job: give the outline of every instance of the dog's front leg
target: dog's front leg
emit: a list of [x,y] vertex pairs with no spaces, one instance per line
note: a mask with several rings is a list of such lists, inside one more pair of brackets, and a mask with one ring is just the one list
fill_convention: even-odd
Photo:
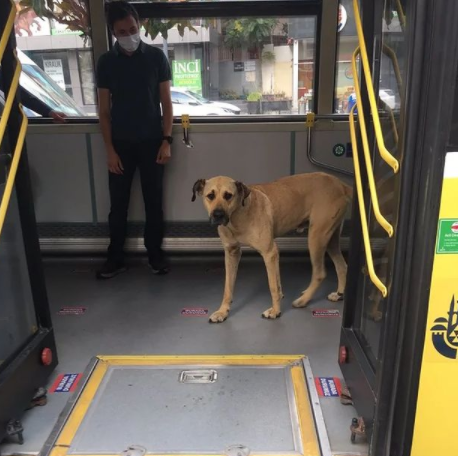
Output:
[[275,319],[281,317],[281,300],[283,297],[280,278],[279,259],[279,254],[277,245],[274,242],[270,249],[265,252],[261,252],[263,258],[267,269],[268,279],[272,300],[272,307],[263,312],[262,317],[269,319]]
[[225,321],[228,317],[233,297],[233,292],[239,263],[241,256],[241,249],[239,245],[230,245],[228,246],[224,245],[225,253],[225,273],[226,273],[224,294],[222,302],[219,310],[213,313],[210,317],[209,321],[212,323],[220,323]]

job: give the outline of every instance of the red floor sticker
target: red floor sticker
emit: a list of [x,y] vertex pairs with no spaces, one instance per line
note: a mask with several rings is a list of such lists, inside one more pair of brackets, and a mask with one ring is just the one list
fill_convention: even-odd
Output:
[[340,314],[339,310],[335,309],[314,309],[316,310],[312,310],[312,316],[315,317],[338,317],[341,315]]
[[81,315],[85,313],[86,309],[86,307],[63,307],[56,313],[59,315]]
[[341,393],[341,384],[339,378],[327,377],[316,377],[315,382],[316,386],[319,396],[324,397],[340,397]]
[[191,317],[200,317],[208,315],[208,309],[200,308],[184,308],[180,311],[182,316]]
[[83,374],[62,374],[57,377],[57,379],[49,390],[50,393],[69,392],[73,392],[76,388],[79,381],[82,375]]

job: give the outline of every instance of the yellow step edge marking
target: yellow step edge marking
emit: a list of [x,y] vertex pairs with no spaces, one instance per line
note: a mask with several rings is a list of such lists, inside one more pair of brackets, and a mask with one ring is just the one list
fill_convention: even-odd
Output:
[[84,388],[82,394],[78,400],[70,416],[56,442],[56,446],[51,453],[51,456],[66,456],[68,448],[62,453],[63,449],[57,447],[69,447],[90,406],[95,395],[108,369],[108,364],[104,362],[99,362],[92,374],[88,382]]
[[303,367],[299,366],[291,368],[291,373],[297,410],[299,419],[299,424],[304,456],[320,456],[321,453],[316,432],[315,425],[308,393]]

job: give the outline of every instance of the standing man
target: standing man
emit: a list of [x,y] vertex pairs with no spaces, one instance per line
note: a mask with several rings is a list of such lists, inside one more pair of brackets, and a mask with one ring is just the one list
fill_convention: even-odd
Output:
[[149,263],[155,274],[167,274],[168,266],[162,249],[163,233],[163,211],[162,207],[164,166],[171,158],[173,112],[170,90],[171,71],[167,58],[161,50],[148,45],[141,40],[138,12],[127,2],[118,1],[107,4],[107,24],[117,40],[112,50],[101,56],[97,66],[97,82],[99,98],[99,114],[102,133],[106,149],[109,174],[109,187],[111,206],[109,217],[110,241],[107,261],[97,274],[97,278],[106,279],[114,277],[125,270],[123,249],[126,235],[127,219],[131,185],[135,170],[139,167],[146,219],[144,233],[144,242],[148,253]]

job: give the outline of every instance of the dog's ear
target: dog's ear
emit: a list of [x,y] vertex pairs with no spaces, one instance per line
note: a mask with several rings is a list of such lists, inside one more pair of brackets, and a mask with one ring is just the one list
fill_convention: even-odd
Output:
[[206,180],[204,179],[198,179],[193,186],[193,188],[192,192],[193,192],[192,201],[193,203],[196,199],[196,193],[199,193],[197,194],[202,195],[203,190],[206,183]]
[[244,206],[245,199],[250,195],[251,191],[246,185],[241,182],[237,181],[235,183],[238,193],[241,195],[242,199],[242,206]]

